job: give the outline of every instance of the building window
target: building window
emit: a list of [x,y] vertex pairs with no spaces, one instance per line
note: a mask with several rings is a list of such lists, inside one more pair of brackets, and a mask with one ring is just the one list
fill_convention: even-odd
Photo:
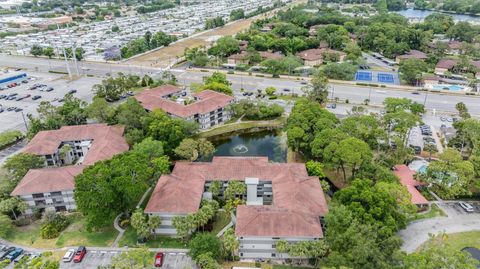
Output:
[[60,196],[63,194],[60,192],[51,192],[51,196]]
[[240,253],[240,256],[243,257],[243,253]]
[[272,257],[276,257],[276,253],[272,253],[271,256]]
[[49,160],[47,162],[48,167],[49,166],[54,165],[53,161]]
[[32,194],[32,197],[35,198],[43,198],[44,196],[44,194],[42,193],[38,193],[36,194]]

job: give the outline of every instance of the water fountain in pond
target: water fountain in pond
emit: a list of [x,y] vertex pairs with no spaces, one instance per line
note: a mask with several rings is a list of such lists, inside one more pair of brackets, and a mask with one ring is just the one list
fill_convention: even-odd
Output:
[[244,154],[248,152],[248,147],[242,144],[239,144],[232,148],[232,151],[236,154]]

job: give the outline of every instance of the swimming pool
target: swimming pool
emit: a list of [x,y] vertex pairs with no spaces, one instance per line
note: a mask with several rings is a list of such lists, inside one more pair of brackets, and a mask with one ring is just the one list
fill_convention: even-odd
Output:
[[464,89],[462,86],[456,85],[434,85],[433,84],[432,89],[437,90],[445,90],[456,91],[460,91]]

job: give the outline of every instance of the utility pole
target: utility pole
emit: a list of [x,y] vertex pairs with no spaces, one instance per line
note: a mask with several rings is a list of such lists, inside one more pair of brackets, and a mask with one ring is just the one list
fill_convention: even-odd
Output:
[[[78,63],[76,57],[76,49],[75,45],[72,41],[72,39],[70,36],[70,40],[72,43],[71,42],[72,58],[73,58],[76,70],[77,77],[81,76],[80,75],[79,72]],[[69,30],[69,24],[67,24],[67,30]]]
[[333,84],[332,86],[332,93],[331,98],[333,102],[334,99],[334,91],[335,89]]
[[67,57],[66,50],[65,52],[65,47],[63,41],[63,39],[59,30],[60,30],[58,23],[57,25],[57,30],[59,31],[61,43],[62,43],[62,48],[64,56],[64,58],[67,70],[70,80],[72,80],[72,76],[68,62]]

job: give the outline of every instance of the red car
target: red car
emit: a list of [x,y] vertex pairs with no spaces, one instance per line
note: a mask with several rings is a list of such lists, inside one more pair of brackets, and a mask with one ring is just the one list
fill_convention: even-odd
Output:
[[83,246],[80,246],[76,251],[73,260],[74,263],[80,263],[83,259],[87,252],[86,248]]
[[164,254],[160,252],[159,252],[157,253],[156,253],[155,257],[155,261],[154,266],[157,267],[161,267],[163,264],[163,258]]

